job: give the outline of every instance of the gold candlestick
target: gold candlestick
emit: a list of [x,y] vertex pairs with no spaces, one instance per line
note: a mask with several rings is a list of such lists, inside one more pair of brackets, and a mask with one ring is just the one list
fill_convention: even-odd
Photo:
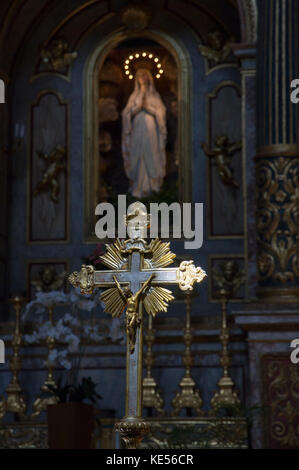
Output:
[[[58,402],[58,398],[54,396],[48,397],[37,397],[33,405],[33,411],[32,418],[37,417],[42,411],[46,411],[48,405],[56,404]],[[48,386],[56,387],[56,383],[53,376],[54,366],[48,361],[48,370],[47,377],[44,383],[41,387],[41,392],[48,392],[49,390]],[[48,336],[46,342],[48,349],[48,359],[51,352],[55,346],[55,338]],[[54,308],[52,304],[48,309],[49,320],[52,326],[54,325],[53,318],[53,312]]]
[[164,416],[165,412],[163,408],[164,406],[164,401],[161,395],[161,393],[157,386],[157,384],[152,374],[152,368],[154,364],[154,357],[152,351],[152,346],[154,342],[155,338],[155,332],[152,327],[152,318],[153,317],[149,316],[148,321],[148,331],[146,337],[147,351],[145,355],[146,376],[143,380],[143,407],[148,408],[151,413],[152,408],[157,410],[158,416]]
[[10,301],[14,308],[16,317],[14,334],[12,340],[12,346],[13,352],[10,361],[10,366],[12,373],[12,379],[6,389],[7,398],[1,402],[1,419],[6,413],[10,412],[14,413],[23,419],[25,413],[26,407],[21,387],[19,383],[18,376],[21,369],[20,349],[22,344],[22,336],[20,330],[20,312],[22,305],[27,299],[20,296],[14,296]]
[[227,322],[227,307],[228,299],[232,293],[229,290],[222,288],[219,293],[221,304],[221,310],[222,314],[221,319],[221,328],[220,339],[222,346],[222,350],[220,354],[220,362],[223,368],[223,375],[218,383],[219,391],[216,391],[211,400],[211,405],[212,409],[209,414],[214,414],[217,409],[223,406],[231,406],[240,404],[240,400],[236,391],[234,391],[234,383],[232,379],[229,375],[229,368],[231,364],[231,358],[228,350],[229,338],[229,330]]
[[2,420],[5,415],[6,411],[5,405],[6,405],[5,399],[3,397],[0,402],[0,421]]
[[196,384],[191,375],[191,368],[193,364],[193,358],[191,350],[192,336],[190,316],[191,318],[191,301],[190,292],[187,291],[185,296],[186,312],[186,325],[184,337],[185,345],[186,346],[183,358],[183,362],[186,369],[186,372],[179,385],[181,389],[176,395],[172,402],[173,410],[171,414],[173,416],[178,416],[182,408],[187,408],[187,412],[190,412],[192,408],[195,409],[198,416],[201,416],[205,413],[201,410],[203,402],[199,390],[195,388]]

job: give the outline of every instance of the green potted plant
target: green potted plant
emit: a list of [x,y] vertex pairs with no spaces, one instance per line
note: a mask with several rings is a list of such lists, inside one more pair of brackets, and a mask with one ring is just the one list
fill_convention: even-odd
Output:
[[[87,449],[92,447],[92,436],[94,425],[94,409],[93,404],[102,397],[96,391],[96,385],[90,377],[84,378],[76,385],[67,384],[63,385],[59,379],[56,386],[48,385],[48,391],[44,393],[44,396],[54,396],[58,399],[58,404],[48,405],[48,443],[50,449]],[[92,404],[84,403],[89,400]]]

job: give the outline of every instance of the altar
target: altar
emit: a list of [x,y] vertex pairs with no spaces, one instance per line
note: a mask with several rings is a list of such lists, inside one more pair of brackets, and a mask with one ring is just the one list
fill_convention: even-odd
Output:
[[[244,449],[248,448],[248,429],[246,420],[237,418],[233,419],[223,419],[203,418],[199,419],[195,418],[184,419],[150,418],[151,432],[141,445],[141,449]],[[48,449],[47,423],[39,424],[26,423],[28,424],[1,425],[0,430],[0,449]],[[121,448],[119,440],[114,430],[114,426],[115,420],[110,418],[102,418],[94,433],[92,448],[97,449],[116,449]]]

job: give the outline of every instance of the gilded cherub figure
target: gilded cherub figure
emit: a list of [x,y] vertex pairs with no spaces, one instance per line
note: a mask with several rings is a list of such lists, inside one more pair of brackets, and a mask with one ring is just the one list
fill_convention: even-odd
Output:
[[35,188],[33,195],[35,196],[50,189],[51,191],[51,198],[53,202],[57,203],[60,190],[58,179],[60,172],[63,171],[66,173],[66,161],[65,163],[66,152],[65,148],[61,146],[57,146],[50,154],[46,154],[38,150],[36,154],[46,162],[46,167],[43,173],[42,180],[38,182]]
[[214,148],[212,149],[208,148],[207,144],[203,142],[202,147],[206,155],[211,158],[215,158],[215,162],[221,179],[224,184],[232,186],[239,188],[239,185],[233,176],[233,171],[230,165],[231,160],[234,153],[242,148],[242,142],[230,143],[228,137],[224,135],[219,135],[214,140]]
[[142,294],[145,292],[151,281],[154,278],[155,274],[152,274],[138,291],[134,295],[128,287],[122,289],[116,277],[117,276],[112,276],[115,282],[118,290],[120,294],[124,299],[126,303],[127,308],[126,313],[126,325],[127,333],[129,340],[130,353],[133,354],[135,349],[136,337],[136,332],[141,323],[141,319],[139,315],[139,304]]
[[56,271],[54,266],[45,266],[38,272],[38,279],[32,280],[31,284],[37,292],[49,292],[54,290],[58,290],[62,289],[65,280],[66,272],[64,271],[58,274]]
[[231,259],[224,262],[220,265],[221,272],[215,268],[212,269],[213,280],[217,287],[219,293],[225,293],[228,297],[232,297],[239,289],[243,285],[245,281],[245,275],[244,271],[239,269],[239,265],[236,261]]
[[223,62],[227,59],[231,52],[231,42],[233,42],[233,37],[229,40],[225,40],[223,34],[218,30],[211,32],[207,35],[206,45],[199,45],[199,49],[202,55],[208,59],[208,60],[216,65]]
[[67,42],[63,39],[56,39],[51,42],[49,47],[41,49],[41,57],[44,63],[49,64],[50,68],[56,71],[60,71],[69,66],[77,56],[77,52],[67,52],[69,46]]

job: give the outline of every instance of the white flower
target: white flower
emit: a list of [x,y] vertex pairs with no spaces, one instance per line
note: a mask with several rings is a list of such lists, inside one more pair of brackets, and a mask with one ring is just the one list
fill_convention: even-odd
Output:
[[55,366],[57,363],[57,359],[58,361],[59,354],[58,350],[54,349],[49,352],[48,357],[46,363],[47,361],[48,366]]
[[83,336],[94,341],[99,341],[97,342],[103,341],[104,337],[103,333],[100,333],[99,330],[98,325],[83,324]]
[[[96,342],[101,342],[106,337],[99,329],[98,325],[90,324],[86,323],[82,325],[79,315],[79,311],[91,312],[100,302],[98,289],[91,295],[83,296],[78,289],[72,289],[69,294],[59,291],[54,291],[46,293],[42,292],[38,292],[35,299],[26,305],[24,317],[29,313],[34,313],[35,321],[38,318],[35,331],[31,334],[24,335],[24,340],[29,344],[45,342],[49,337],[55,339],[56,343],[55,349],[49,351],[49,356],[46,363],[55,366],[58,364],[67,369],[72,369],[72,361],[68,355],[79,351],[80,340],[86,337]],[[54,307],[58,304],[70,305],[70,312],[62,314],[59,319],[52,324],[48,318],[48,307]],[[74,332],[81,331],[80,336]]]
[[86,299],[82,299],[77,301],[77,305],[79,309],[84,310],[89,312],[93,310],[96,307],[97,303],[93,300]]
[[77,289],[72,289],[69,295],[69,296],[71,303],[76,303],[80,297],[79,288],[75,288]]
[[47,308],[52,307],[58,304],[63,304],[69,302],[69,296],[61,291],[53,291],[49,292],[37,292],[35,298],[27,304],[24,310],[23,317],[24,319],[32,309],[32,308],[36,309],[38,313],[42,313],[46,311]]
[[31,344],[37,342],[38,342],[38,336],[37,332],[35,332],[31,335],[24,335],[24,339],[26,343]]
[[70,352],[76,352],[78,349],[78,345],[79,347],[80,340],[77,336],[70,332],[67,336],[64,337],[64,341],[68,344],[68,348]]
[[38,304],[42,305],[46,307],[51,307],[58,304],[59,303],[65,303],[69,301],[68,297],[64,292],[60,291],[52,291],[50,292],[38,292],[36,295],[35,303]]
[[62,317],[63,322],[66,323],[67,323],[72,326],[80,326],[80,321],[74,316],[68,313]]
[[69,360],[63,359],[59,361],[61,366],[68,370],[70,370],[72,368],[72,364]]
[[123,339],[124,337],[124,333],[121,329],[121,323],[119,319],[117,318],[112,318],[111,323],[110,321],[109,337],[113,340],[111,341],[116,341],[120,339],[121,338]]
[[55,327],[51,324],[52,323],[48,321],[40,325],[39,329],[35,331],[30,335],[25,335],[24,338],[26,342],[30,343],[39,342],[46,339],[48,337],[55,337]]
[[54,350],[51,350],[48,356],[46,363],[49,366],[55,366],[60,365],[65,368],[69,370],[72,366],[71,362],[67,358],[67,350],[59,351],[56,349],[52,349]]
[[22,317],[23,321],[27,316],[33,309],[36,315],[37,314],[47,313],[47,311],[46,307],[39,304],[37,305],[34,299],[28,303],[26,305],[23,312]]

